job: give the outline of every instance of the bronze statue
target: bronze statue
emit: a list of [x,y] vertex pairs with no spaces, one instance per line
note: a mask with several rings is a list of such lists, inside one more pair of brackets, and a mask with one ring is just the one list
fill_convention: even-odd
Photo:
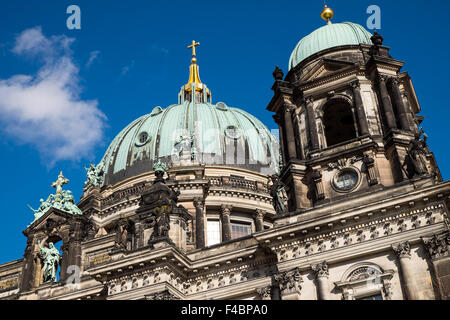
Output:
[[273,205],[277,213],[281,213],[285,211],[286,210],[283,199],[281,195],[283,190],[284,190],[285,186],[284,184],[277,175],[271,175],[269,178],[269,182],[273,183],[269,187],[270,194],[272,197],[273,201]]
[[[428,172],[426,162],[426,156],[428,153],[428,149],[426,144],[427,136],[421,127],[420,131],[415,134],[414,140],[411,140],[408,147],[406,156],[402,167],[406,172],[409,179],[417,175],[425,174]],[[423,135],[423,138],[420,136]]]
[[53,242],[49,242],[48,248],[42,247],[39,239],[38,244],[40,251],[40,257],[43,263],[43,279],[44,283],[49,282],[56,282],[56,272],[58,267],[60,263],[61,256],[58,249],[54,246]]

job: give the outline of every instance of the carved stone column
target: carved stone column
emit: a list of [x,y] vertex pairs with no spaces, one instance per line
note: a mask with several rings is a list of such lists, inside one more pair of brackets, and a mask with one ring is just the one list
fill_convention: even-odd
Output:
[[292,104],[284,103],[283,110],[284,114],[285,134],[285,139],[287,144],[288,158],[290,158],[285,160],[293,159],[297,158],[296,147],[295,139],[296,139],[294,132],[292,117],[292,113],[295,108]]
[[194,200],[194,204],[196,211],[196,226],[195,230],[196,230],[195,236],[196,234],[196,248],[205,248],[205,244],[204,219],[205,221],[204,214],[205,200],[202,198],[195,198]]
[[325,198],[323,185],[322,180],[322,175],[320,171],[318,170],[314,170],[311,176],[314,184],[315,192],[315,200],[321,200]]
[[397,110],[398,115],[401,129],[408,131],[410,131],[410,127],[408,122],[406,109],[405,107],[399,87],[400,80],[394,77],[389,78],[389,83],[394,104]]
[[292,270],[281,273],[274,276],[276,282],[278,282],[280,290],[282,300],[300,300],[301,284],[303,281],[300,273],[300,269],[298,268]]
[[407,300],[417,300],[417,296],[416,291],[413,272],[414,270],[414,265],[411,261],[410,243],[407,240],[406,242],[400,243],[396,245],[392,245],[392,249],[396,254],[398,258],[400,266],[402,276],[403,280],[403,286],[405,290],[405,293]]
[[396,121],[391,101],[386,85],[387,76],[383,75],[378,75],[378,84],[385,117],[387,125],[389,129],[397,128],[396,123]]
[[231,226],[230,217],[232,206],[230,205],[222,205],[220,209],[222,224],[222,240],[223,242],[231,240]]
[[318,136],[317,127],[315,119],[315,115],[313,105],[313,101],[314,101],[312,97],[309,97],[305,99],[308,122],[308,130],[309,139],[311,144],[312,150],[316,150],[319,149],[319,141]]
[[255,226],[256,232],[264,230],[264,217],[266,213],[265,211],[260,209],[256,209],[256,213],[255,211],[254,216]]
[[270,285],[265,287],[259,288],[257,288],[256,291],[261,301],[262,300],[272,300],[271,292],[272,287]]
[[329,285],[328,280],[329,274],[328,265],[326,261],[322,262],[311,266],[311,267],[315,274],[318,285],[318,289],[319,297],[320,300],[328,300],[330,299],[329,290]]
[[352,87],[353,91],[354,104],[356,111],[359,126],[361,135],[364,135],[369,134],[368,125],[368,124],[361,95],[361,94],[359,81],[355,81],[350,83]]

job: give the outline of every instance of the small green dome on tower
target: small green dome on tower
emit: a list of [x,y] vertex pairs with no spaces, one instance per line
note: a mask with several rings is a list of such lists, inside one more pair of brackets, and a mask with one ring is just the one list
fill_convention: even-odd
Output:
[[310,56],[323,50],[339,46],[348,45],[372,44],[371,39],[372,34],[365,29],[365,28],[358,24],[350,22],[343,22],[341,23],[329,23],[317,29],[300,40],[291,54],[289,62],[289,70],[293,68]]

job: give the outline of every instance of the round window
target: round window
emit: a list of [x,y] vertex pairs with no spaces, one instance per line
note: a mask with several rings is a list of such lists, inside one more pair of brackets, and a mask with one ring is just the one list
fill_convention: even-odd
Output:
[[238,139],[241,135],[240,129],[232,125],[229,125],[225,130],[225,135],[230,138],[233,139]]
[[348,191],[352,189],[357,185],[358,181],[358,173],[354,170],[349,168],[345,168],[338,172],[334,180],[334,185],[338,190],[343,191]]
[[136,140],[136,146],[141,146],[147,143],[150,139],[150,138],[147,132],[141,132],[138,136]]

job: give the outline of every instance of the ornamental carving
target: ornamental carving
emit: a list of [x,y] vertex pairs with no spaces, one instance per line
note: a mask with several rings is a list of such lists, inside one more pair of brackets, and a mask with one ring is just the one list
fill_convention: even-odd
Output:
[[179,300],[181,299],[171,293],[167,290],[160,292],[145,296],[145,299],[148,300]]
[[262,300],[271,300],[271,286],[265,286],[267,287],[257,288],[256,291],[257,293],[261,301]]
[[396,245],[392,245],[392,248],[396,255],[400,258],[410,258],[411,254],[411,250],[410,245],[408,241],[404,242],[403,242]]
[[300,272],[300,270],[301,269],[297,268],[292,270],[278,274],[274,275],[275,281],[277,281],[282,292],[283,293],[296,292],[300,292],[301,288],[301,284],[303,281]]
[[347,167],[360,160],[361,160],[361,157],[353,156],[354,157],[346,158],[341,158],[334,162],[329,163],[328,166],[328,170],[341,169]]
[[329,270],[328,265],[326,261],[322,261],[324,262],[321,262],[311,266],[312,269],[315,273],[317,278],[324,277],[328,277],[329,275]]
[[448,231],[442,234],[435,234],[431,237],[427,238],[423,237],[422,239],[426,248],[428,251],[432,259],[435,259],[449,255],[450,237],[450,232]]

